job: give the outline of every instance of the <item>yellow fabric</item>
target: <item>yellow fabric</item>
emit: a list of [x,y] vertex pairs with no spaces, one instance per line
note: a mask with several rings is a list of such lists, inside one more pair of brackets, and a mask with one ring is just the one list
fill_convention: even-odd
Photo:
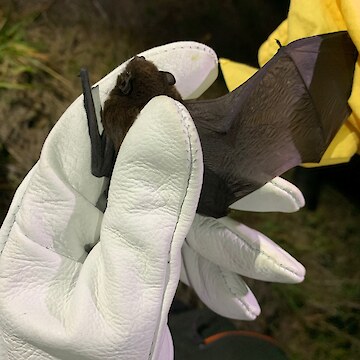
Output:
[[[285,45],[297,39],[318,34],[343,30],[347,30],[359,52],[360,49],[360,0],[292,0],[290,6],[288,17],[269,37],[259,49],[259,63],[261,67],[277,52],[278,46],[275,39],[280,40],[281,44]],[[355,68],[354,82],[351,96],[349,100],[349,104],[352,110],[352,114],[339,131],[328,148],[319,164],[302,164],[305,166],[320,166],[340,163],[349,161],[356,152],[360,152],[360,62],[358,58]],[[220,59],[220,63],[223,74],[229,90],[232,90],[245,81],[257,70],[244,64],[239,64],[226,59]]]

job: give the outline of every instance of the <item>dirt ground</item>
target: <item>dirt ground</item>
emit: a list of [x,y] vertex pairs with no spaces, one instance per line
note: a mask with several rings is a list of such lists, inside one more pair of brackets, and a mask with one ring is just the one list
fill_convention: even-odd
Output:
[[[93,83],[105,75],[124,60],[145,49],[175,40],[196,40],[212,46],[220,56],[256,65],[257,48],[286,16],[288,1],[196,1],[185,1],[160,0],[155,2],[100,0],[85,1],[55,0],[28,1],[24,0],[0,0],[0,45],[9,44],[7,52],[0,52],[0,219],[4,218],[15,188],[38,158],[44,139],[63,112],[80,93],[79,70],[84,65],[89,69]],[[238,220],[263,232],[282,246],[307,267],[306,281],[298,285],[269,284],[251,280],[247,281],[259,300],[262,310],[261,316],[254,322],[236,322],[237,328],[254,330],[275,337],[286,351],[290,359],[328,360],[343,359],[357,359],[360,352],[360,269],[358,263],[360,252],[360,232],[359,191],[356,187],[356,181],[359,177],[359,161],[356,157],[350,165],[338,166],[319,171],[322,181],[315,181],[317,205],[314,211],[306,208],[294,214],[263,214],[238,212],[233,214]],[[203,306],[194,293],[182,286],[176,296],[191,305]],[[214,96],[227,92],[221,77],[207,96]],[[295,172],[291,171],[284,176],[291,180],[296,180]]]

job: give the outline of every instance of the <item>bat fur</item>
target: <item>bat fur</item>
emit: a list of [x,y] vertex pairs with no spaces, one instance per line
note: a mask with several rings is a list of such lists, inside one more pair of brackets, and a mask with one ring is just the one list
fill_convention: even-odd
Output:
[[183,100],[173,84],[175,80],[172,75],[166,72],[159,71],[157,67],[151,62],[142,57],[135,56],[128,64],[123,72],[119,75],[115,86],[111,91],[107,99],[104,104],[104,108],[102,112],[102,122],[105,134],[111,139],[114,145],[115,152],[117,153],[126,134],[140,112],[143,108],[153,97],[161,95],[166,95],[179,101]]

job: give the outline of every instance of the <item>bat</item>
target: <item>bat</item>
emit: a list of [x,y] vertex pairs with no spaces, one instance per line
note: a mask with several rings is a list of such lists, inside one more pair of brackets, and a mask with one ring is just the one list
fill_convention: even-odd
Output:
[[203,184],[197,211],[201,214],[218,218],[226,215],[229,205],[259,188],[275,177],[304,162],[318,162],[343,122],[351,114],[347,101],[351,92],[355,62],[357,58],[357,51],[347,32],[343,31],[300,39],[279,48],[277,54],[246,82],[233,91],[219,98],[208,100],[182,100],[175,87],[175,79],[172,74],[159,71],[154,64],[138,56],[131,60],[123,73],[119,75],[116,85],[105,102],[102,113],[103,133],[99,134],[89,83],[86,70],[82,70],[85,109],[87,114],[91,141],[92,173],[96,176],[111,176],[116,154],[127,131],[141,110],[152,97],[159,95],[167,95],[183,103],[189,112],[196,126],[202,146],[204,162]]
[[105,135],[111,138],[114,145],[116,154],[118,152],[123,139],[143,107],[154,97],[160,95],[166,95],[179,101],[183,100],[175,87],[175,78],[171,73],[158,70],[156,66],[151,62],[146,60],[143,56],[135,56],[126,67],[123,73],[118,76],[116,84],[110,93],[108,98],[104,104],[104,108],[102,112],[102,121]]
[[88,74],[86,69],[81,69],[80,74],[83,90],[85,107],[88,119],[89,132],[92,143],[92,171],[93,175],[100,177],[104,176],[111,177],[115,157],[126,134],[140,112],[145,105],[154,97],[160,95],[166,95],[175,99],[175,100],[182,101],[181,95],[179,94],[174,85],[176,81],[174,76],[170,72],[159,71],[155,65],[151,62],[146,60],[143,56],[135,56],[128,64],[123,72],[118,76],[115,87],[111,91],[104,104],[104,108],[101,112],[102,123],[104,130],[102,135],[99,134]]

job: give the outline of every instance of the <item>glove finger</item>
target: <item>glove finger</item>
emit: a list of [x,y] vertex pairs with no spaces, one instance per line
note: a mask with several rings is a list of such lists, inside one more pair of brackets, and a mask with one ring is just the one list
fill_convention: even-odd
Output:
[[236,210],[264,212],[295,212],[304,206],[305,202],[304,198],[300,190],[293,184],[280,177],[277,177],[272,180],[260,188],[235,202],[229,207]]
[[[210,48],[205,45],[196,42],[188,41],[182,41],[168,44],[150,49],[139,54],[154,63],[160,70],[171,72],[174,76],[176,80],[176,88],[184,99],[191,99],[199,97],[216,79],[218,75],[218,59],[216,53]],[[101,85],[99,92],[102,105],[115,85],[117,77],[125,68],[129,60],[128,60],[114,70],[105,77],[97,85]]]
[[187,237],[187,241],[194,250],[204,257],[218,265],[230,271],[252,278],[265,281],[289,283],[297,283],[303,281],[305,274],[305,267],[270,239],[261,233],[242,224],[228,217],[217,219],[205,217],[197,214],[190,231]]
[[197,253],[185,242],[182,249],[182,258],[181,281],[193,288],[201,300],[211,309],[222,316],[242,320],[254,320],[260,313],[260,307],[255,297],[241,277],[209,261]]
[[[163,333],[169,309],[178,283],[181,264],[181,246],[195,215],[202,182],[202,156],[200,144],[195,127],[188,112],[182,105],[167,97],[161,96],[151,100],[144,109],[130,130],[121,147],[113,172],[109,190],[108,205],[103,219],[100,242],[89,255],[83,266],[83,277],[77,287],[85,294],[89,283],[97,289],[97,300],[107,311],[101,314],[110,322],[119,318],[119,304],[126,311],[121,314],[121,323],[115,324],[118,334],[133,333],[128,346],[143,349],[157,343],[157,336]],[[79,297],[79,302],[86,301]],[[160,350],[155,347],[154,353]]]

